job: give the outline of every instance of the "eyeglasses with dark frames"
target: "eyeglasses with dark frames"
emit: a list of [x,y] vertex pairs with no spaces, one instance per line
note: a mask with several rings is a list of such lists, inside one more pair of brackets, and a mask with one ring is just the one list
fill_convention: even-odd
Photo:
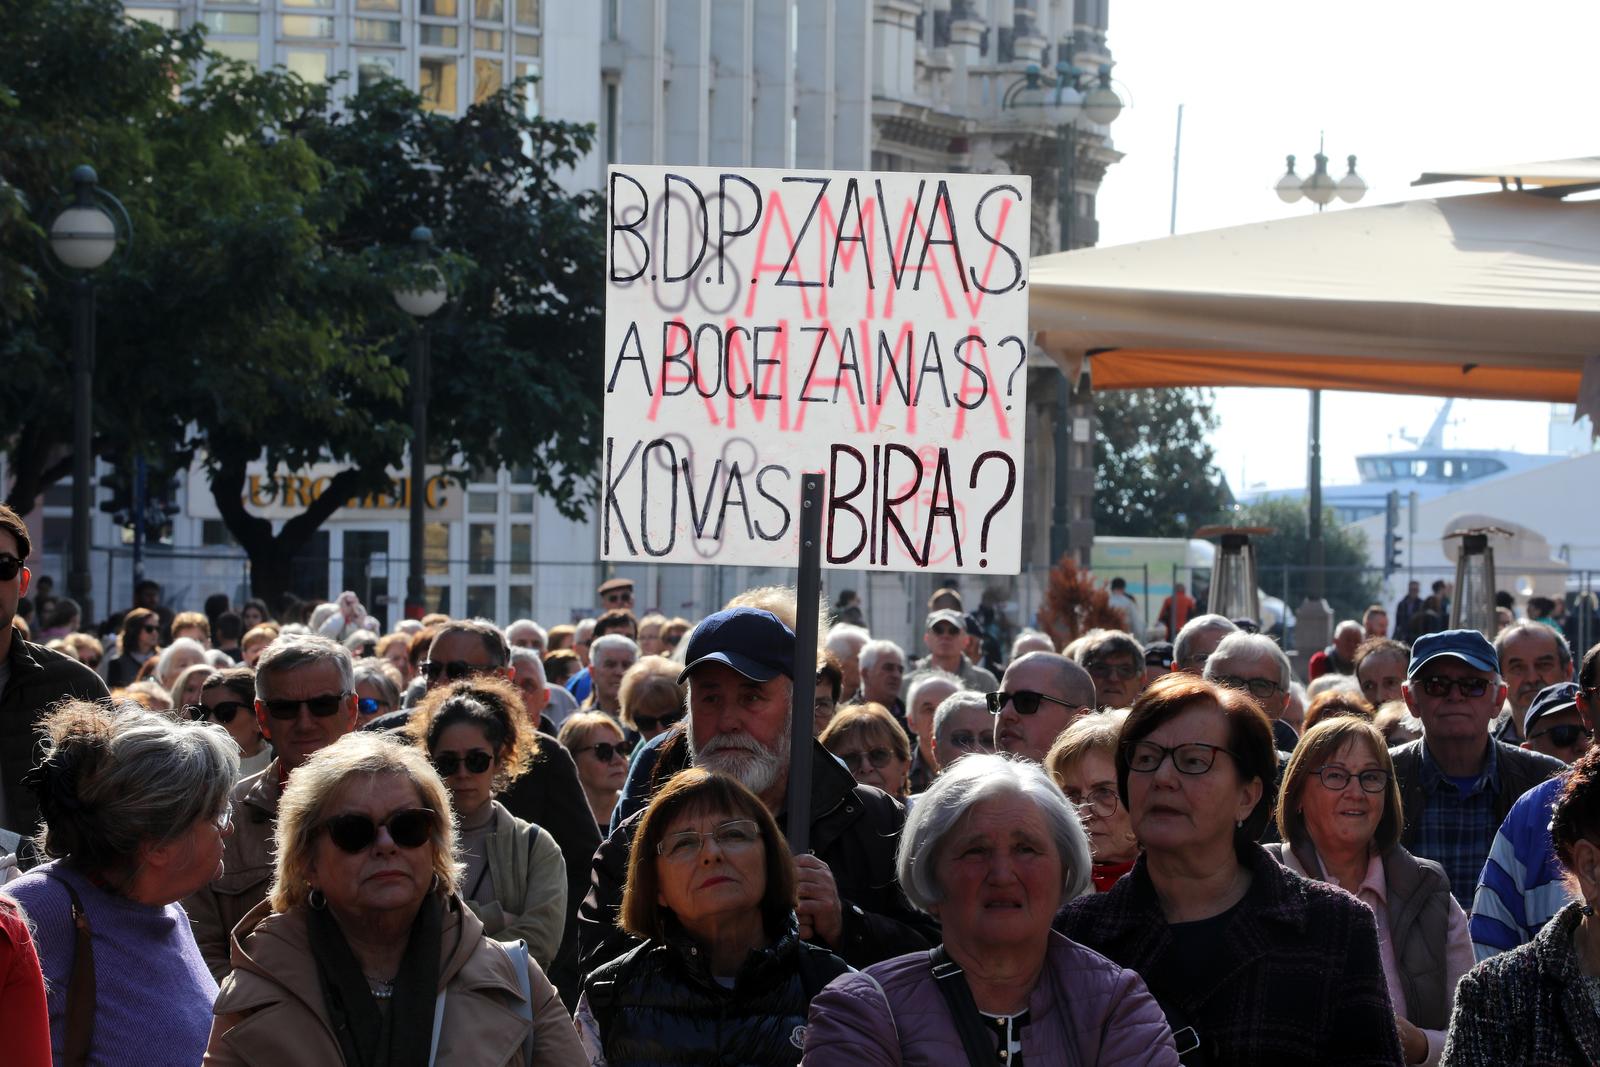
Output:
[[1562,724],[1529,734],[1525,740],[1531,741],[1541,737],[1549,737],[1551,745],[1560,748],[1569,748],[1579,743],[1580,739],[1592,739],[1593,732],[1578,724]]
[[834,755],[846,764],[853,774],[860,773],[866,769],[869,764],[872,769],[880,770],[886,767],[896,758],[896,754],[892,749],[885,747],[875,747],[868,750],[833,752]]
[[1218,753],[1225,753],[1238,758],[1229,748],[1198,742],[1186,743],[1171,747],[1162,746],[1151,741],[1135,741],[1126,747],[1129,770],[1143,774],[1155,773],[1163,763],[1170,757],[1176,770],[1181,774],[1195,776],[1206,774],[1212,769]]
[[1387,789],[1391,776],[1387,770],[1374,768],[1354,774],[1345,768],[1333,765],[1325,765],[1317,770],[1315,774],[1326,789],[1336,792],[1344,790],[1352,778],[1356,779],[1362,791],[1373,794],[1379,794]]
[[229,723],[242,711],[248,714],[254,707],[250,702],[232,700],[220,702],[210,708],[202,703],[185,705],[184,712],[188,718],[195,721],[201,721],[209,717],[219,724],[225,725]]
[[431,808],[413,808],[396,811],[380,822],[365,814],[351,813],[334,816],[324,821],[321,826],[335,846],[349,854],[361,853],[377,842],[380,829],[386,829],[395,845],[404,849],[415,849],[427,844],[438,825],[438,816]]
[[580,747],[571,751],[574,756],[589,751],[593,751],[597,760],[603,763],[608,763],[618,756],[625,758],[631,755],[634,746],[633,742],[625,741],[615,743],[605,742]]
[[311,697],[303,700],[285,699],[262,700],[270,718],[281,720],[292,720],[298,718],[302,706],[308,709],[315,718],[327,718],[340,713],[349,693],[334,693]]
[[464,764],[469,774],[481,774],[488,771],[493,762],[493,754],[483,749],[473,749],[463,754],[449,751],[436,753],[431,756],[431,761],[441,777],[448,778],[456,774]]
[[6,554],[0,554],[0,581],[10,581],[16,578],[18,574],[24,566],[23,561],[14,555]]
[[636,712],[632,715],[634,722],[635,729],[641,732],[652,732],[658,728],[665,729],[682,720],[684,712],[681,708],[658,716],[647,715]]
[[1075,711],[1080,710],[1087,710],[1087,705],[1071,703],[1039,692],[1027,690],[1021,690],[1014,692],[1001,691],[986,694],[986,701],[991,715],[1000,715],[1007,703],[1012,703],[1020,715],[1034,715],[1039,709],[1041,702],[1047,701]]
[[1438,699],[1448,698],[1453,688],[1465,699],[1475,699],[1483,696],[1490,689],[1491,680],[1480,677],[1463,677],[1453,678],[1437,675],[1431,675],[1421,679],[1419,686],[1428,696]]
[[1219,675],[1211,680],[1216,684],[1232,690],[1247,691],[1253,696],[1261,700],[1270,699],[1285,689],[1278,682],[1264,678],[1252,678],[1248,679],[1234,675]]
[[977,731],[959,730],[950,735],[949,744],[958,750],[969,753],[974,752],[990,753],[994,751],[993,734],[987,731]]
[[1106,662],[1096,662],[1087,665],[1085,669],[1095,680],[1104,681],[1113,679],[1122,680],[1129,680],[1144,673],[1144,665],[1120,664],[1114,664]]

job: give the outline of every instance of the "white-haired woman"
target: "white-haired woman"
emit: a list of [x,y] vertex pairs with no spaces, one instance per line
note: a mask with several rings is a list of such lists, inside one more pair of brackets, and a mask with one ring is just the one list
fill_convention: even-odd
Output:
[[188,668],[206,663],[206,648],[193,638],[179,637],[160,652],[155,670],[155,680],[169,692],[173,692],[180,675]]
[[422,752],[380,734],[354,733],[313,754],[289,779],[278,805],[275,881],[268,899],[245,916],[233,933],[232,970],[217,999],[207,1064],[273,1063],[319,1065],[421,1067],[430,1063],[518,1067],[528,1061],[579,1066],[584,1055],[555,991],[531,956],[522,959],[485,935],[483,925],[459,897],[456,833],[445,785]]
[[897,851],[898,880],[912,904],[941,921],[945,944],[929,952],[905,955],[838,978],[811,1002],[804,1062],[947,1067],[949,1063],[1101,1063],[1177,1065],[1179,1061],[1165,1017],[1139,977],[1049,929],[1060,904],[1083,893],[1090,882],[1090,853],[1083,828],[1064,796],[1037,765],[996,755],[970,755],[947,769],[911,809]]
[[[33,928],[46,985],[53,1053],[57,1064],[147,1062],[198,1063],[204,1053],[216,984],[206,966],[180,901],[220,874],[224,838],[232,831],[229,795],[237,770],[237,746],[219,725],[182,721],[128,706],[118,711],[76,700],[54,710],[41,724],[47,741],[41,763],[24,779],[38,795],[45,824],[43,851],[53,860],[10,883],[4,890],[24,907]],[[15,1050],[9,1043],[0,1059],[8,1063]]]

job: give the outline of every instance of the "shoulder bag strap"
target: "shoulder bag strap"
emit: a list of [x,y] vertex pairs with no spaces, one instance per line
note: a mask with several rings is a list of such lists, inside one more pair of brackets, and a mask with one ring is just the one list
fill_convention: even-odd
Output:
[[428,1063],[430,1067],[436,1067],[438,1048],[441,1037],[447,994],[447,988],[441,988],[436,998]]
[[946,1002],[970,1063],[974,1067],[994,1067],[1000,1063],[998,1052],[984,1026],[962,969],[950,959],[942,945],[929,951],[929,959],[936,985]]
[[532,1067],[534,1047],[533,1034],[533,1007],[531,997],[531,986],[528,972],[529,960],[529,952],[523,940],[502,945],[510,956],[516,972],[519,988],[522,994],[522,1000],[518,1006],[518,1013],[528,1022],[528,1031],[524,1039],[525,1065]]
[[63,1067],[84,1067],[88,1064],[94,1024],[97,995],[90,922],[76,889],[66,879],[57,877],[56,881],[64,887],[69,897],[74,928],[74,945],[71,974],[68,981],[64,1025]]

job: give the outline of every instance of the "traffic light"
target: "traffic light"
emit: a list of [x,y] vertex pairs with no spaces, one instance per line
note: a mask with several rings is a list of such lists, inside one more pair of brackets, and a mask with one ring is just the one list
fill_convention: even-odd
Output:
[[119,525],[125,525],[132,520],[127,517],[132,513],[133,503],[132,484],[125,471],[117,469],[99,479],[100,488],[108,491],[109,495],[103,498],[99,505],[100,510],[114,516]]
[[1387,494],[1386,507],[1386,523],[1384,567],[1384,578],[1389,577],[1402,566],[1401,544],[1403,539],[1398,532],[1400,504],[1400,496],[1398,490],[1392,490]]

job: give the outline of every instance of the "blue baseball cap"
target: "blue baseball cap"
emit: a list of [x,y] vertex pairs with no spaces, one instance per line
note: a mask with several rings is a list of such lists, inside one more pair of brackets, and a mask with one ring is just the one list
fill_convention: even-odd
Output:
[[746,607],[739,607],[718,612],[704,618],[692,633],[686,650],[685,667],[677,679],[681,685],[697,667],[708,662],[722,663],[753,681],[765,682],[781,674],[792,678],[795,649],[795,637],[791,629],[769,611]]
[[1500,668],[1497,654],[1493,646],[1480,632],[1470,629],[1455,629],[1427,634],[1416,639],[1413,645],[1407,678],[1414,677],[1423,667],[1434,660],[1447,657],[1456,658],[1479,670],[1498,673]]
[[1524,738],[1528,735],[1537,719],[1545,715],[1560,712],[1576,706],[1576,698],[1579,688],[1574,682],[1563,682],[1551,685],[1539,691],[1530,704],[1525,714],[1523,729]]

